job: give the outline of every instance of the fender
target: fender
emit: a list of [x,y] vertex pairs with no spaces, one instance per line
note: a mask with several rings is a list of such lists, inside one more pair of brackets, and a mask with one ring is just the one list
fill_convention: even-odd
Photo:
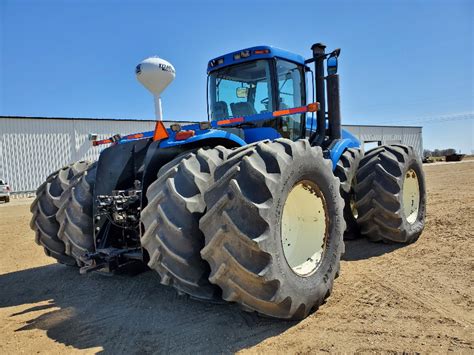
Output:
[[347,148],[357,148],[361,147],[359,140],[352,134],[348,131],[343,129],[342,132],[342,138],[337,141],[330,149],[330,158],[333,164],[333,170],[334,170],[341,156]]
[[[246,143],[243,139],[232,133],[221,130],[211,129],[210,130],[200,131],[198,130],[194,136],[189,138],[185,140],[175,140],[175,132],[167,139],[162,141],[159,146],[161,148],[167,148],[185,145],[194,145],[198,142],[206,143],[204,141],[219,141],[221,145],[228,147],[234,147],[246,145]],[[208,144],[199,144],[199,146],[205,146]],[[214,146],[218,144],[210,144],[210,146]]]
[[[175,133],[171,131],[170,138],[160,141],[151,142],[147,151],[143,166],[142,190],[146,191],[151,183],[155,180],[158,172],[161,167],[179,155],[187,151],[191,151],[203,147],[215,147],[219,145],[223,146],[227,148],[232,148],[242,146],[246,144],[241,138],[234,134],[225,131],[217,130],[207,130],[185,140],[174,140]],[[144,193],[142,196],[142,209],[146,206],[148,202]]]
[[271,127],[259,127],[257,128],[245,128],[244,131],[245,136],[245,140],[248,144],[259,141],[267,139],[274,140],[282,137],[281,136],[277,130]]

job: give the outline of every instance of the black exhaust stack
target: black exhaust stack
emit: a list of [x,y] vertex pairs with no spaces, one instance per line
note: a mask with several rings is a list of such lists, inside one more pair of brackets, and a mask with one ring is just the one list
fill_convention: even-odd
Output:
[[317,128],[315,132],[310,139],[313,145],[321,145],[324,140],[326,132],[326,118],[325,116],[326,108],[324,73],[325,45],[321,43],[316,43],[311,47],[313,55],[312,61],[314,61],[315,69],[315,78],[316,100],[320,104],[319,109],[317,112]]
[[328,111],[328,134],[330,141],[342,138],[341,137],[341,123],[340,102],[339,79],[339,75],[336,73],[332,74],[329,74],[326,79],[327,81],[327,89]]
[[[319,102],[320,107],[317,113],[317,127],[315,132],[311,135],[310,140],[311,144],[321,146],[324,142],[327,134],[330,143],[334,140],[341,138],[341,120],[340,105],[339,82],[339,76],[337,73],[337,58],[340,52],[340,48],[330,53],[325,52],[326,45],[320,43],[316,43],[311,47],[313,54],[313,58],[305,61],[306,64],[314,62],[315,70],[316,101]],[[329,56],[328,60],[335,60],[334,66],[328,66],[328,76],[325,77],[324,60]],[[328,129],[326,129],[326,93],[324,92],[327,86]],[[328,81],[325,86],[325,79]]]

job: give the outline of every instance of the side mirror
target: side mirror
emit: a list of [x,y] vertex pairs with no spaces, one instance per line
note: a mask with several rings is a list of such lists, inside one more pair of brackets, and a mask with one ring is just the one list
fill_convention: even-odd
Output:
[[336,74],[337,73],[338,65],[338,56],[340,55],[341,49],[339,48],[331,52],[328,59],[327,60],[327,71],[328,75]]
[[330,56],[327,60],[327,71],[328,75],[336,74],[337,73],[338,65],[338,61],[337,56]]

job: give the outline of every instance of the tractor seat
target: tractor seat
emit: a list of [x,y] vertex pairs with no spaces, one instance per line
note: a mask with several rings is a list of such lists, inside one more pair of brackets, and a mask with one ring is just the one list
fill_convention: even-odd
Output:
[[223,101],[218,101],[214,103],[212,110],[211,118],[212,120],[223,119],[227,119],[229,116],[228,110],[227,103]]
[[253,105],[248,102],[239,102],[235,103],[231,103],[230,105],[233,117],[240,117],[245,116],[252,115],[257,113]]

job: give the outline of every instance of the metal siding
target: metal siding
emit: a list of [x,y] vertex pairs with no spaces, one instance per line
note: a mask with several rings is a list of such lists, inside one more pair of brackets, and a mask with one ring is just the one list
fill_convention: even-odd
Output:
[[[118,133],[123,135],[137,132],[154,130],[155,121],[119,120],[63,119],[37,118],[10,118],[0,117],[0,177],[6,179],[10,184],[14,192],[27,191],[33,191],[41,184],[50,173],[68,164],[78,160],[96,160],[100,152],[105,147],[93,147],[88,138],[88,133],[96,133],[101,140]],[[421,127],[392,127],[370,126],[342,126],[362,141],[380,141],[384,143],[392,141],[401,141],[401,143],[413,146],[420,156],[422,155],[422,144]],[[166,122],[165,126],[169,126],[172,122]]]
[[346,125],[342,127],[355,135],[361,142],[379,141],[383,144],[401,143],[402,144],[412,146],[420,157],[422,157],[423,150],[422,139],[422,127],[408,127],[386,126],[366,126]]
[[142,131],[153,130],[155,122],[149,121],[120,121],[61,119],[0,118],[0,138],[2,157],[0,166],[2,175],[10,184],[14,191],[33,191],[41,184],[50,173],[68,164],[78,160],[96,160],[100,152],[105,147],[93,147],[88,138],[89,133],[97,133],[100,138],[107,138],[115,134],[125,134]]

